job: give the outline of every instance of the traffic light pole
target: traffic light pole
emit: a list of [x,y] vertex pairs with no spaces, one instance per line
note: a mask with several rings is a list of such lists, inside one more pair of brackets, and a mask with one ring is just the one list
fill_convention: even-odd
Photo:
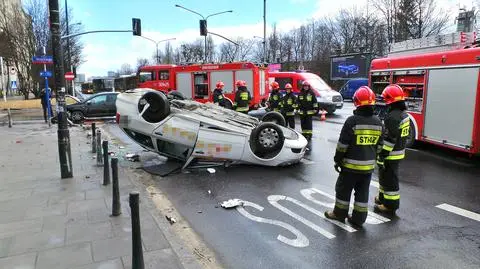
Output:
[[58,129],[57,133],[61,178],[69,178],[73,177],[70,143],[70,139],[65,108],[66,107],[63,71],[62,51],[60,42],[61,36],[59,14],[59,5],[58,0],[49,0],[50,27],[54,65],[54,84],[53,88],[56,94],[58,122]]

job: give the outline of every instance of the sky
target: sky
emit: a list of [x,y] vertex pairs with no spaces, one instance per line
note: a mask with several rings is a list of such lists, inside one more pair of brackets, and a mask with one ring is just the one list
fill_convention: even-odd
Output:
[[[199,22],[200,16],[174,6],[178,4],[206,16],[211,14],[228,10],[233,10],[233,12],[210,17],[208,21],[208,30],[232,38],[239,36],[246,38],[253,38],[253,36],[263,36],[263,0],[75,0],[68,0],[68,6],[73,9],[74,22],[81,21],[84,31],[103,30],[131,30],[131,17],[140,18],[142,22],[142,35],[157,41],[172,38],[177,38],[171,43],[174,47],[184,42],[188,42],[199,38]],[[137,58],[151,58],[155,51],[155,43],[129,33],[98,33],[84,35],[81,39],[84,44],[84,55],[86,62],[77,69],[77,73],[84,73],[87,77],[94,76],[106,76],[108,71],[117,71],[123,63],[127,63],[135,67]],[[365,7],[369,0],[267,0],[267,37],[271,30],[271,26],[275,23],[280,31],[287,31],[297,27],[310,20],[334,15],[340,8]],[[457,12],[459,3],[468,7],[472,7],[472,1],[460,0],[436,0],[438,6],[449,12]],[[213,37],[215,45],[224,41],[220,38]],[[159,48],[163,49],[165,44],[160,43]],[[59,0],[60,5],[64,5],[64,0]]]

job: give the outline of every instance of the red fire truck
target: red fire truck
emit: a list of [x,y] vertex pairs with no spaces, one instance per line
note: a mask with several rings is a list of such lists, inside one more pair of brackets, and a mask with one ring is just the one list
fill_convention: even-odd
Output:
[[[412,55],[406,55],[373,60],[371,64],[369,83],[372,89],[379,95],[388,84],[396,83],[404,89],[406,96],[406,102],[411,123],[410,144],[417,140],[426,142],[475,155],[480,153],[480,79],[479,75],[480,67],[480,48],[464,48],[445,51]],[[386,110],[381,105],[376,108],[382,118]]]
[[213,91],[218,80],[222,81],[225,85],[223,92],[226,97],[232,101],[234,100],[235,92],[235,81],[240,80],[246,81],[247,87],[252,96],[251,107],[255,108],[263,105],[268,98],[269,91],[268,78],[268,72],[266,66],[259,65],[249,62],[234,62],[232,63],[200,64],[184,65],[170,65],[148,66],[142,67],[139,71],[139,87],[143,87],[155,89],[166,92],[175,90],[183,94],[186,98],[190,98],[203,103],[213,101]]

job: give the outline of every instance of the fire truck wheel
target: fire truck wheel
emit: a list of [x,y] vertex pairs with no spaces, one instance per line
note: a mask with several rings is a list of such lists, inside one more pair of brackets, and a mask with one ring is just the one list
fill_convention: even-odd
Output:
[[139,101],[138,106],[138,111],[141,115],[143,119],[150,123],[157,123],[161,121],[167,117],[170,113],[170,106],[169,102],[167,98],[163,93],[155,91],[151,91],[144,94]]
[[275,152],[281,149],[284,143],[284,136],[282,131],[279,126],[273,123],[267,122],[263,122],[254,129],[252,131],[250,138],[250,145],[252,146],[252,150],[256,155],[261,154],[261,155]]
[[186,99],[183,94],[177,91],[172,91],[168,93],[167,97],[173,99],[180,100],[184,100]]
[[416,133],[415,134],[415,130],[413,122],[410,119],[410,127],[409,134],[406,141],[406,147],[411,148],[414,146]]
[[286,121],[282,114],[278,112],[274,111],[269,111],[271,112],[268,112],[263,116],[261,121],[264,122],[271,122],[285,127],[286,125]]

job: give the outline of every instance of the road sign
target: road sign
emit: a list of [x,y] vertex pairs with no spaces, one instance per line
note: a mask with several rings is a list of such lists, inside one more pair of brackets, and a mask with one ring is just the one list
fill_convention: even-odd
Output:
[[41,77],[52,77],[52,72],[50,71],[41,71],[40,74]]
[[11,81],[11,89],[17,89],[17,81]]
[[66,72],[65,75],[65,79],[70,81],[74,79],[75,77],[73,73],[74,72]]
[[51,56],[45,55],[43,56],[33,56],[32,61],[33,64],[53,64],[53,57]]

